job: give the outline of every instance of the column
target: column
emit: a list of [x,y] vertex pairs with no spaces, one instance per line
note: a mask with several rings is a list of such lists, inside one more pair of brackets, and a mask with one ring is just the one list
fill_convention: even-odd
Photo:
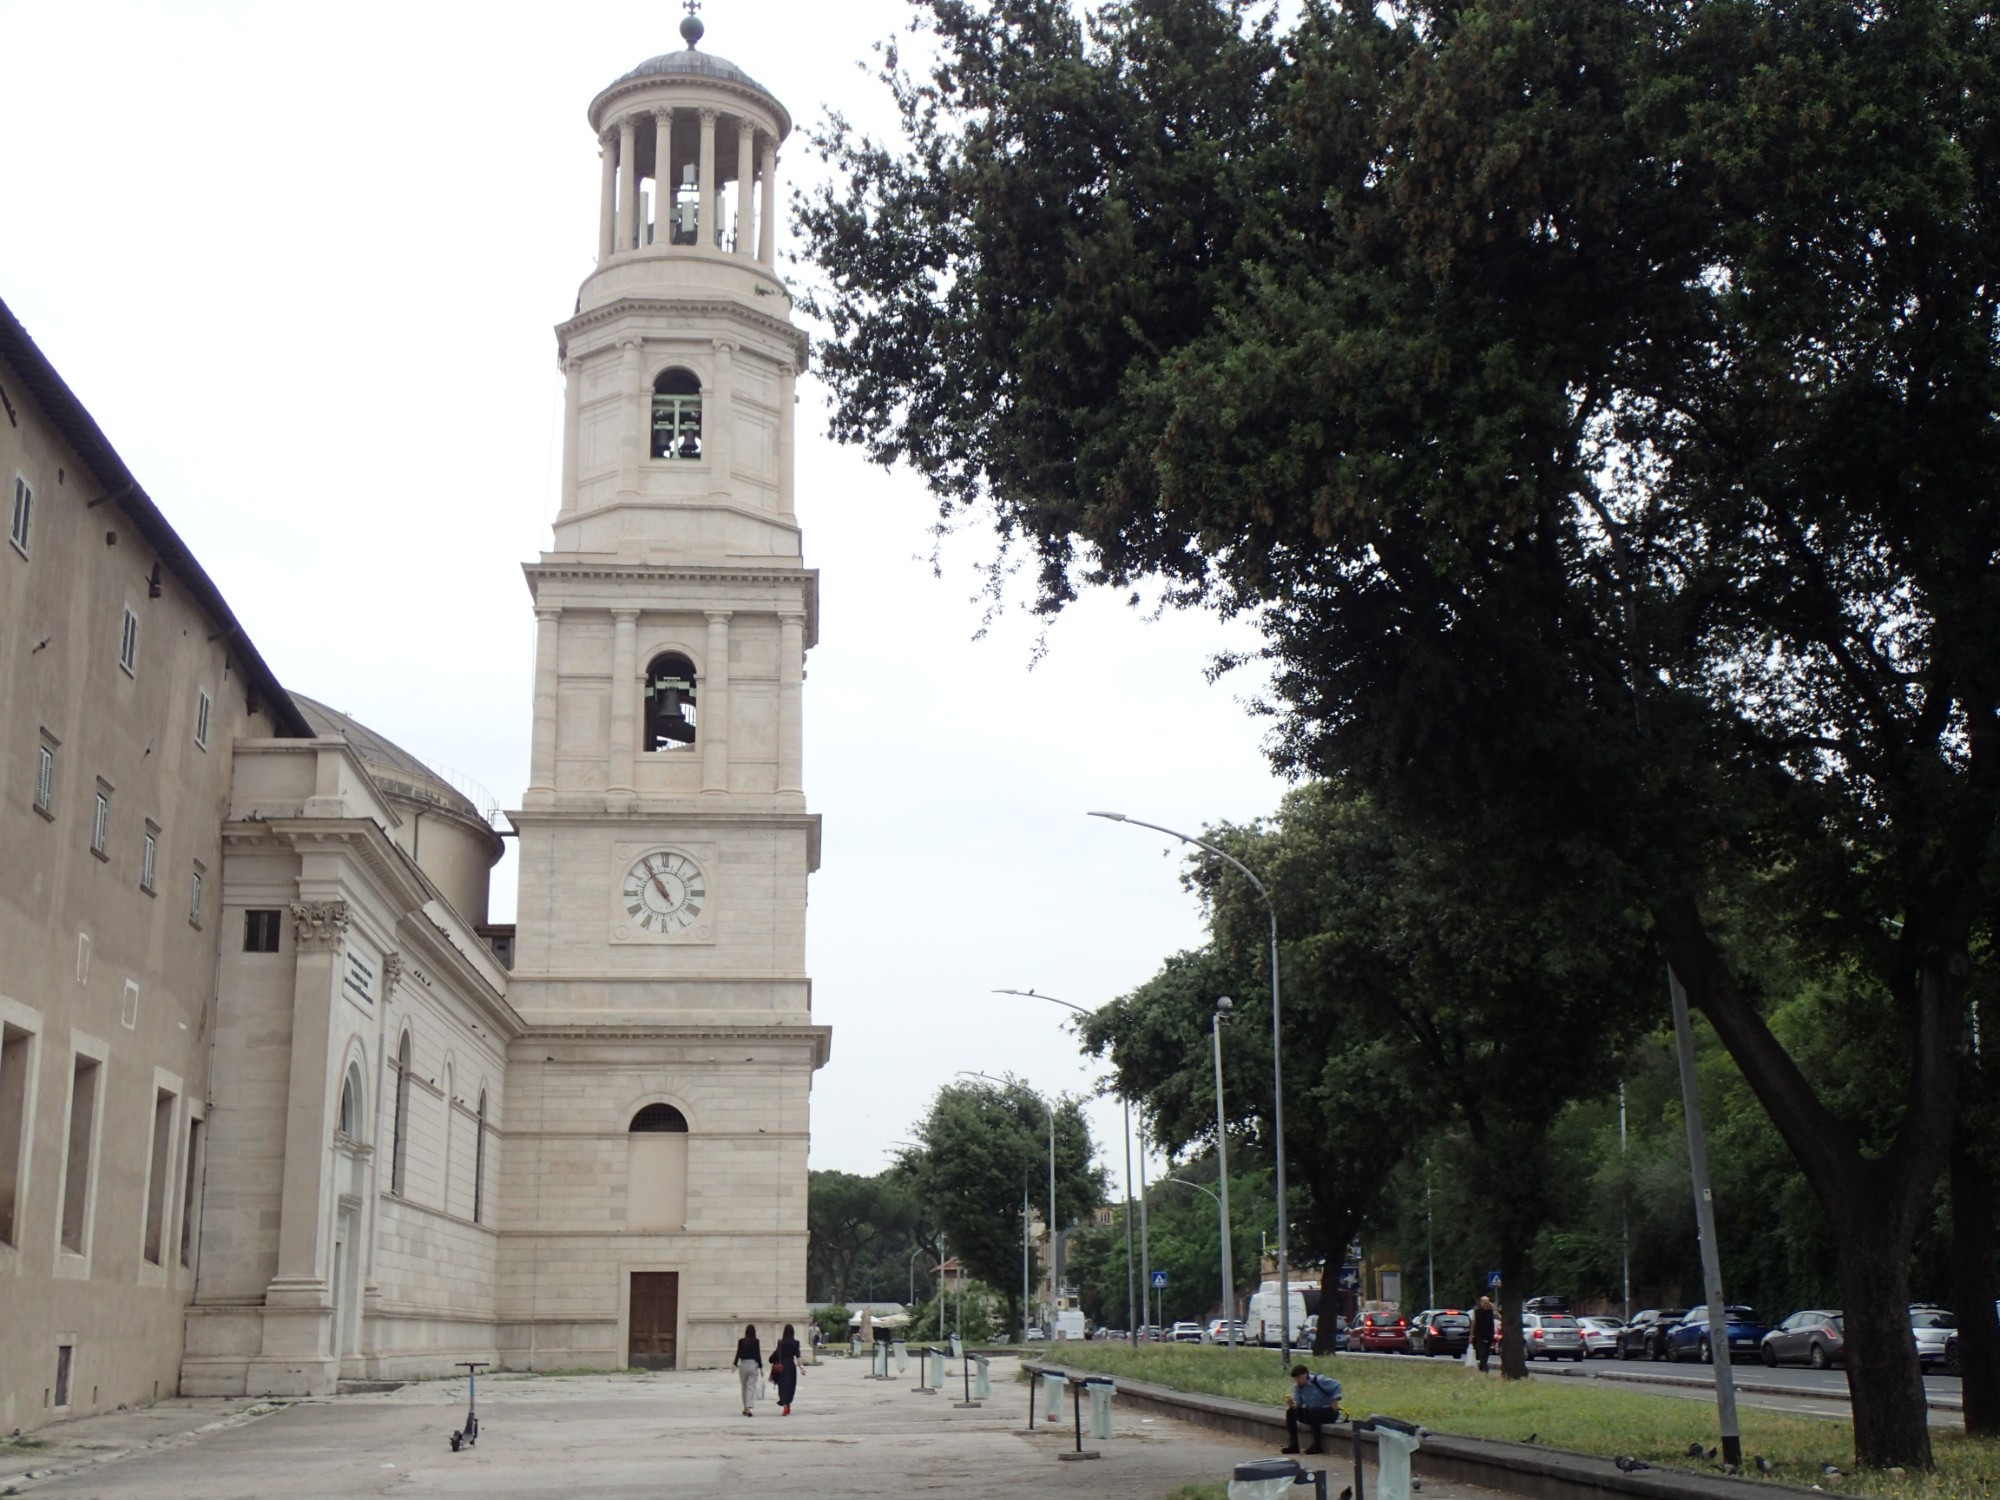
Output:
[[343,949],[349,914],[346,901],[308,900],[292,904],[296,955],[293,1006],[276,1273],[267,1292],[267,1305],[323,1306],[328,1288],[322,1256],[330,1195],[325,1191],[331,1137],[329,1059],[333,1010],[339,992]]
[[598,245],[598,260],[600,264],[609,259],[615,248],[616,225],[617,147],[615,138],[607,131],[601,138],[601,188]]
[[732,490],[733,440],[735,435],[733,361],[734,343],[723,339],[712,340],[714,355],[711,386],[704,398],[704,425],[706,437],[706,455],[709,461],[711,493],[724,497]]
[[758,237],[758,260],[768,268],[775,268],[775,226],[776,196],[775,192],[776,144],[774,137],[762,136],[760,140],[762,201]]
[[707,642],[705,670],[698,692],[699,734],[703,749],[703,794],[728,792],[728,757],[727,746],[729,662],[729,611],[709,611],[707,615]]
[[622,210],[618,233],[618,250],[629,250],[635,246],[640,204],[638,185],[636,139],[636,116],[627,116],[619,125],[620,154],[619,161],[622,178]]
[[777,424],[777,465],[778,511],[781,518],[795,521],[794,476],[794,437],[796,406],[796,373],[789,359],[781,366],[779,382]]
[[622,388],[626,394],[627,414],[620,437],[620,463],[618,493],[622,496],[634,495],[639,489],[642,462],[649,451],[651,418],[650,391],[644,389],[643,343],[637,337],[620,340],[621,360],[620,376]]
[[700,112],[700,139],[698,176],[699,210],[697,243],[706,248],[718,244],[717,226],[714,222],[716,197],[715,164],[715,142],[718,111],[703,108]]
[[614,623],[612,661],[609,790],[614,794],[631,794],[634,790],[634,760],[639,731],[635,712],[639,696],[636,660],[636,622],[639,611],[633,608],[614,608],[612,612]]
[[576,508],[580,434],[580,411],[583,363],[579,358],[565,358],[562,367],[565,379],[565,399],[561,485],[559,500],[559,515],[567,514]]
[[673,234],[673,218],[676,186],[672,180],[672,109],[660,109],[654,113],[655,151],[653,229],[653,244],[658,245],[671,245]]
[[784,613],[780,618],[777,792],[782,793],[802,793],[802,684],[804,676],[803,643],[804,615],[797,613]]
[[754,204],[755,164],[754,157],[755,133],[749,120],[739,116],[737,122],[738,153],[737,172],[737,215],[736,238],[733,248],[736,253],[747,258],[753,256],[755,247]]
[[539,798],[545,803],[553,798],[555,788],[559,683],[559,625],[561,610],[555,607],[536,606],[537,634],[532,712],[531,773],[527,792],[530,802]]

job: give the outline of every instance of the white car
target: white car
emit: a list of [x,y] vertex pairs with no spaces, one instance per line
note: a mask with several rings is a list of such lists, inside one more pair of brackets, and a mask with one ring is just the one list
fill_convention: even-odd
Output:
[[1625,1326],[1620,1319],[1608,1316],[1585,1316],[1577,1318],[1587,1357],[1618,1357],[1618,1333]]
[[1178,1321],[1172,1327],[1169,1337],[1172,1342],[1182,1342],[1201,1343],[1203,1338],[1203,1332],[1200,1324],[1192,1321]]

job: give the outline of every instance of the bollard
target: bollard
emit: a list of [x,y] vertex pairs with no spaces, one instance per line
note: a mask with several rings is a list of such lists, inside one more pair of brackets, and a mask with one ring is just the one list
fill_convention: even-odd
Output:
[[1083,1449],[1082,1395],[1088,1380],[1078,1377],[1069,1379],[1073,1399],[1075,1446],[1073,1450],[1057,1454],[1060,1461],[1095,1460],[1100,1455],[1094,1450]]
[[932,1351],[928,1349],[919,1349],[917,1357],[919,1380],[919,1386],[912,1388],[912,1393],[925,1394],[938,1394],[932,1386],[929,1379],[931,1367],[929,1356]]
[[972,1356],[974,1367],[973,1397],[978,1400],[991,1399],[992,1393],[990,1378],[989,1359],[981,1354]]
[[1113,1436],[1112,1402],[1115,1394],[1115,1381],[1107,1377],[1091,1377],[1085,1382],[1090,1400],[1090,1437],[1099,1440],[1110,1440]]
[[961,1357],[961,1366],[963,1400],[954,1404],[954,1409],[978,1409],[982,1403],[973,1397],[971,1375],[974,1360],[970,1357]]

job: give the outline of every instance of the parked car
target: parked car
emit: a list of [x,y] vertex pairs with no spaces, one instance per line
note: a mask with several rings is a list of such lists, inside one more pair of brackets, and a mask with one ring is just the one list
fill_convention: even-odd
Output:
[[1825,1369],[1845,1362],[1844,1318],[1838,1310],[1809,1309],[1795,1312],[1767,1333],[1761,1343],[1761,1352],[1765,1365],[1805,1364],[1816,1369]]
[[[1668,1333],[1668,1358],[1675,1361],[1697,1360],[1703,1363],[1713,1363],[1713,1345],[1707,1307],[1690,1310]],[[1726,1337],[1731,1357],[1760,1357],[1761,1343],[1766,1330],[1753,1308],[1737,1304],[1725,1306]]]
[[1381,1312],[1367,1312],[1351,1332],[1352,1343],[1362,1352],[1386,1352],[1409,1353],[1408,1321],[1393,1314]]
[[[1959,1348],[1959,1330],[1953,1329],[1946,1339],[1944,1353],[1940,1366],[1943,1373],[1956,1376],[1962,1374],[1962,1369]],[[1996,1300],[1995,1306],[1996,1318],[2000,1318],[2000,1300]]]
[[1581,1330],[1576,1319],[1566,1313],[1524,1313],[1522,1317],[1522,1341],[1526,1359],[1547,1358],[1551,1360],[1566,1358],[1581,1362],[1586,1356]]
[[1047,1341],[1044,1329],[1030,1326],[1023,1336],[1025,1342]]
[[1582,1336],[1587,1357],[1605,1356],[1610,1357],[1617,1355],[1619,1331],[1624,1327],[1621,1319],[1605,1315],[1582,1316],[1577,1319]]
[[1295,1342],[1298,1349],[1311,1350],[1316,1343],[1318,1324],[1318,1314],[1310,1314],[1295,1332]]
[[[1232,1324],[1224,1319],[1219,1318],[1211,1321],[1206,1330],[1207,1341],[1220,1344],[1230,1343]],[[1234,1341],[1239,1345],[1245,1342],[1245,1324],[1240,1320],[1235,1320],[1233,1324]]]
[[1410,1323],[1407,1334],[1409,1353],[1427,1356],[1444,1355],[1455,1357],[1462,1356],[1470,1343],[1471,1319],[1458,1308],[1421,1310]]
[[1176,1321],[1172,1327],[1169,1337],[1172,1342],[1180,1342],[1201,1343],[1203,1338],[1201,1325],[1194,1321]]
[[1666,1358],[1666,1337],[1671,1328],[1686,1315],[1686,1309],[1644,1309],[1637,1313],[1629,1323],[1618,1331],[1616,1352],[1619,1359],[1640,1359],[1661,1360]]
[[1957,1327],[1956,1317],[1945,1309],[1924,1305],[1914,1305],[1909,1312],[1921,1369],[1928,1371],[1945,1363],[1948,1344]]

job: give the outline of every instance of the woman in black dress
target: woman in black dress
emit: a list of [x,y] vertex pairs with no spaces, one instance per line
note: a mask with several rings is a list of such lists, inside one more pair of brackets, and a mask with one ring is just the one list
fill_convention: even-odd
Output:
[[738,1372],[742,1401],[742,1414],[747,1417],[753,1416],[752,1406],[757,1383],[761,1376],[764,1363],[754,1324],[747,1326],[737,1345],[735,1363]]
[[795,1335],[793,1325],[787,1324],[773,1351],[770,1362],[771,1376],[775,1384],[783,1415],[789,1416],[797,1384],[801,1346]]

